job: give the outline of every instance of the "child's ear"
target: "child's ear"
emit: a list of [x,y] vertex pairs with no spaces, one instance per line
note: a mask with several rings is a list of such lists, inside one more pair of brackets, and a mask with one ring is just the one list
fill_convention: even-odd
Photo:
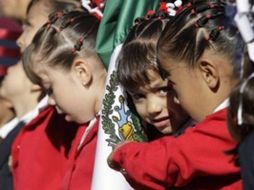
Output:
[[73,64],[72,66],[78,78],[82,84],[83,86],[87,86],[90,85],[92,78],[91,68],[90,67],[88,63],[82,59],[75,59]]
[[211,61],[212,62],[205,60],[200,60],[198,63],[199,68],[202,74],[202,76],[207,85],[210,89],[215,90],[218,88],[219,82],[219,74],[218,69],[215,64]]

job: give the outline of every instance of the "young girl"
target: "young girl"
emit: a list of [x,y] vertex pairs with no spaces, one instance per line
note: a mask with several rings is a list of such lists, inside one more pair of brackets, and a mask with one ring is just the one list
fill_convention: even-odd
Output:
[[[76,150],[76,145],[79,141],[84,129],[76,124],[66,122],[62,116],[56,113],[56,111],[53,106],[48,106],[45,110],[41,111],[37,117],[30,123],[24,126],[21,131],[15,139],[12,146],[12,171],[15,189],[36,189],[40,190],[49,189],[59,189],[61,185],[62,179],[71,160],[74,150]],[[32,0],[30,5],[27,10],[27,17],[23,25],[23,32],[18,40],[18,44],[21,48],[22,51],[29,45],[36,32],[48,19],[48,14],[54,11],[60,11],[64,9],[70,10],[77,8],[77,2],[70,0]]]
[[254,185],[253,180],[254,175],[253,171],[254,171],[253,165],[254,161],[253,159],[254,157],[252,149],[253,149],[254,137],[253,127],[254,123],[253,112],[253,99],[254,73],[251,73],[248,78],[243,81],[232,93],[230,97],[230,105],[229,109],[228,116],[229,129],[232,135],[239,143],[238,147],[236,147],[236,154],[239,159],[238,164],[240,165],[243,182],[243,189],[246,190],[253,189]]
[[176,134],[181,132],[181,126],[188,124],[189,118],[179,105],[174,103],[173,100],[174,90],[167,87],[167,80],[162,80],[159,74],[159,70],[156,63],[156,44],[159,38],[159,36],[168,19],[159,19],[154,15],[147,16],[147,17],[136,19],[139,20],[131,30],[125,41],[118,59],[118,77],[121,84],[131,97],[133,103],[137,112],[148,128],[147,131],[149,137],[151,133],[155,129],[162,134]]
[[238,190],[242,189],[241,184],[241,180],[239,168],[235,166],[232,160],[233,157],[225,154],[225,151],[232,149],[236,144],[230,135],[227,129],[226,115],[227,109],[227,98],[231,90],[237,82],[237,77],[235,71],[236,60],[234,56],[237,48],[242,45],[242,42],[232,28],[226,28],[224,4],[219,1],[203,1],[192,1],[182,8],[177,15],[169,20],[158,42],[158,58],[160,65],[164,71],[163,76],[168,78],[170,88],[172,85],[176,92],[175,102],[180,102],[182,106],[193,119],[198,122],[193,128],[188,128],[185,133],[175,138],[170,136],[161,138],[155,141],[148,143],[127,142],[116,148],[109,159],[110,166],[118,170],[122,171],[128,180],[133,182],[133,186],[137,189],[169,189],[208,190],[231,189]]
[[102,97],[106,75],[106,71],[102,63],[95,50],[95,40],[99,23],[97,19],[86,12],[78,11],[74,11],[67,13],[54,13],[48,23],[41,28],[35,36],[32,42],[24,52],[24,66],[31,80],[39,84],[48,91],[49,99],[49,104],[55,106],[58,113],[64,116],[67,121],[74,121],[83,125],[85,131],[77,148],[72,165],[66,173],[63,183],[62,189],[90,189],[95,153],[98,122],[98,115],[101,108]]
[[12,176],[8,164],[11,151],[11,146],[15,138],[23,126],[39,114],[39,109],[45,106],[46,102],[42,100],[39,105],[38,103],[44,95],[43,91],[41,89],[38,85],[33,84],[28,78],[25,73],[20,60],[16,65],[10,66],[7,71],[7,74],[4,79],[2,85],[1,89],[0,94],[11,102],[15,111],[17,118],[11,122],[2,127],[5,129],[5,137],[4,141],[0,144],[0,183],[0,187],[4,189],[8,189],[12,187]]

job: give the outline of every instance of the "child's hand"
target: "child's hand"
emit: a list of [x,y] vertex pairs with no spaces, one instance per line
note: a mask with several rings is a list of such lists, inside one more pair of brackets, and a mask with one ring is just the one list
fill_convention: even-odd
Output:
[[123,173],[125,172],[123,168],[121,168],[119,164],[115,162],[114,163],[113,157],[115,152],[124,145],[133,141],[123,141],[125,142],[116,145],[112,151],[110,155],[109,155],[107,160],[109,167],[117,171],[121,171],[119,172]]

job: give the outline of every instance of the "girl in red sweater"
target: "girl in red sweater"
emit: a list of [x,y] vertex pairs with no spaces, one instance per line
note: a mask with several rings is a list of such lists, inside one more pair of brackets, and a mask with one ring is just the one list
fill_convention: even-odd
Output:
[[59,115],[60,114],[69,122],[73,121],[83,126],[85,130],[77,147],[72,163],[63,180],[63,184],[61,189],[90,190],[94,161],[97,138],[98,120],[98,114],[100,110],[104,91],[104,85],[106,77],[106,71],[102,63],[95,50],[95,39],[100,21],[95,17],[84,11],[73,11],[65,13],[57,12],[50,15],[49,20],[36,34],[31,44],[26,49],[24,53],[24,67],[28,75],[33,82],[38,84],[47,90],[49,98],[49,104],[55,107]]
[[232,27],[227,25],[228,21],[226,16],[227,12],[223,2],[216,0],[212,1],[200,0],[194,0],[178,9],[181,9],[176,16],[170,19],[161,35],[157,45],[157,56],[159,65],[161,68],[162,77],[169,80],[169,86],[174,88],[176,92],[175,101],[181,105],[194,120],[198,122],[193,128],[188,128],[185,133],[177,137],[164,137],[149,143],[126,142],[120,145],[114,150],[109,159],[109,165],[115,169],[120,170],[135,189],[154,189],[158,190],[167,189],[208,190],[227,190],[231,189],[238,190],[242,189],[241,184],[240,169],[233,164],[233,156],[226,155],[225,151],[232,149],[236,144],[228,132],[226,119],[229,93],[238,81],[237,65],[239,65],[239,59],[235,59],[236,51],[243,48],[243,43],[236,30]]

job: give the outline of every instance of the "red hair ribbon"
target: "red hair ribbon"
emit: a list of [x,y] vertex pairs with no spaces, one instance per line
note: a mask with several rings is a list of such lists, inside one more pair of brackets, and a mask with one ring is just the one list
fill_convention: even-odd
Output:
[[104,5],[104,1],[106,0],[81,0],[81,2],[82,6],[86,9],[92,14],[96,17],[101,20],[103,16],[102,9],[103,11]]
[[170,16],[175,16],[182,8],[182,4],[183,4],[182,0],[175,0],[173,3],[169,2],[165,2],[165,1],[160,3],[160,11],[166,13]]

